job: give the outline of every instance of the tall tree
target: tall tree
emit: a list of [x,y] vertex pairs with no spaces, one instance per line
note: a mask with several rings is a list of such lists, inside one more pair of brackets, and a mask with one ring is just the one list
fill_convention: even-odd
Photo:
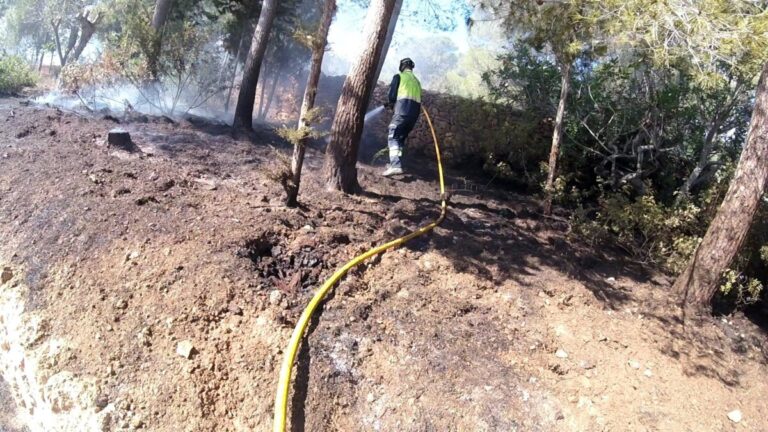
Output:
[[595,1],[589,0],[575,0],[566,2],[534,0],[518,0],[510,2],[496,0],[484,5],[490,7],[503,17],[509,33],[518,36],[522,42],[541,50],[548,48],[552,52],[561,75],[561,86],[555,119],[549,158],[547,179],[545,185],[544,214],[551,214],[553,197],[557,175],[557,164],[563,139],[563,127],[570,87],[573,64],[579,55],[592,48],[600,32],[604,16],[597,12],[599,8]]
[[163,41],[163,31],[171,9],[173,0],[156,0],[153,15],[150,24],[152,31],[149,56],[147,56],[149,73],[153,80],[159,79],[160,71],[160,58],[162,53]]
[[561,87],[558,105],[555,118],[554,128],[548,163],[548,172],[545,187],[546,196],[544,206],[544,214],[549,216],[552,212],[552,204],[556,175],[557,163],[560,152],[560,148],[563,137],[563,126],[567,100],[570,89],[572,61],[558,61],[558,66],[561,73]]
[[96,27],[102,16],[99,12],[87,10],[84,13],[78,16],[78,20],[80,24],[80,36],[77,44],[72,52],[71,59],[73,61],[77,61],[80,57],[84,50],[96,31]]
[[172,5],[172,0],[156,0],[155,7],[151,23],[151,27],[158,32],[162,29],[166,22]]
[[686,310],[697,315],[708,311],[723,274],[728,268],[744,242],[761,199],[765,191],[768,180],[768,62],[763,68],[755,96],[755,103],[746,144],[743,150],[727,193],[716,215],[687,268],[676,280],[674,288],[684,296]]
[[695,165],[679,190],[678,197],[678,203],[690,197],[694,188],[706,182],[715,175],[721,162],[711,159],[716,152],[718,137],[724,132],[734,127],[727,123],[739,106],[747,102],[749,90],[746,85],[749,80],[736,76],[729,79],[723,83],[723,89],[719,92],[708,91],[697,101],[701,117],[707,123],[698,158]]
[[375,78],[376,67],[384,42],[396,0],[373,0],[369,7],[364,31],[365,43],[363,50],[344,83],[331,130],[330,141],[327,147],[324,166],[326,181],[326,187],[330,190],[338,190],[348,193],[355,193],[360,189],[356,167],[359,145],[364,123],[364,116],[371,93],[371,83]]
[[252,129],[253,117],[253,110],[255,101],[256,89],[258,83],[261,66],[267,46],[271,30],[277,11],[277,0],[264,0],[256,29],[253,36],[250,49],[246,61],[243,76],[237,103],[234,115],[234,126],[248,129]]
[[380,54],[376,70],[372,84],[372,91],[374,90],[380,78],[381,72],[387,56],[396,28],[403,5],[403,0],[395,0],[395,4],[387,30],[386,38]]
[[[60,64],[62,67],[71,62],[77,61],[94,34],[96,30],[96,26],[103,15],[93,6],[86,6],[79,11],[73,22],[60,15],[51,20],[55,44],[59,57]],[[62,45],[61,37],[62,27],[63,23],[69,27],[69,33],[66,46]],[[64,13],[68,12],[65,8]]]
[[316,115],[311,115],[314,107],[324,54],[329,30],[336,8],[336,0],[325,0],[322,18],[317,32],[310,38],[309,43],[312,49],[312,54],[309,74],[303,98],[297,130],[299,135],[294,147],[290,170],[289,180],[285,184],[287,206],[294,207],[298,204],[297,199],[300,185],[302,168],[308,139],[310,135],[313,120]]
[[[646,50],[660,65],[682,60],[687,61],[703,83],[723,69],[749,76],[755,62],[762,63],[750,128],[741,156],[726,196],[685,271],[676,280],[674,288],[682,294],[686,314],[700,315],[708,311],[723,275],[742,246],[764,192],[768,174],[768,89],[768,64],[763,63],[768,45],[768,35],[765,31],[768,25],[764,2],[735,2],[728,0],[709,0],[705,2],[686,0],[659,2],[651,0],[608,0],[603,4],[613,17],[613,33],[636,49]],[[711,150],[705,141],[704,156]],[[715,115],[713,125],[721,120]],[[711,135],[718,131],[712,126]]]

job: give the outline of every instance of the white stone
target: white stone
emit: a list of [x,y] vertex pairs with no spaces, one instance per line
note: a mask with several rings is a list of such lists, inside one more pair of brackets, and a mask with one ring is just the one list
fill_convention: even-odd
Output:
[[562,349],[558,349],[555,354],[556,357],[564,359],[568,357],[568,356],[567,352]]
[[191,357],[194,347],[191,341],[187,340],[183,340],[177,344],[176,353],[181,356],[188,359]]
[[730,420],[735,423],[739,423],[742,420],[743,416],[741,411],[737,409],[730,412],[727,415]]
[[283,297],[282,293],[278,290],[272,290],[269,295],[269,300],[270,304],[274,305],[278,305],[281,301]]
[[635,369],[639,369],[641,366],[639,362],[635,360],[630,360],[626,363],[632,368]]

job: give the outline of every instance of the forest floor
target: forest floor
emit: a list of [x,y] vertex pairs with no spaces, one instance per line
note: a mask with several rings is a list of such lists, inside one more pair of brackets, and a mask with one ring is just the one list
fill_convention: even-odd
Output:
[[[270,431],[278,367],[294,323],[319,283],[356,254],[429,222],[440,214],[434,162],[411,159],[410,174],[398,180],[379,177],[379,168],[360,163],[360,180],[366,192],[354,197],[324,191],[320,176],[322,153],[309,150],[299,209],[283,208],[283,193],[272,174],[289,149],[268,127],[234,139],[228,127],[205,123],[136,117],[128,122],[75,114],[13,98],[0,99],[0,350],[0,431],[150,430],[155,431]],[[347,276],[317,314],[298,360],[290,405],[292,431],[768,431],[768,347],[764,331],[738,315],[682,330],[670,289],[671,279],[651,268],[635,264],[615,250],[591,248],[570,236],[567,222],[540,217],[535,199],[479,186],[449,169],[447,182],[453,191],[447,220],[432,233],[367,263]],[[106,133],[115,126],[129,131],[142,154],[115,151],[105,146]]]

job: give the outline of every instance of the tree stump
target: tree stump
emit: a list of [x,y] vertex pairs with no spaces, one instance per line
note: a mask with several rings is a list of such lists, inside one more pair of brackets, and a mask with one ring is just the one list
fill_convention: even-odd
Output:
[[130,134],[126,131],[119,129],[113,129],[108,132],[107,143],[108,147],[124,151],[130,153],[140,153],[141,149],[132,141]]

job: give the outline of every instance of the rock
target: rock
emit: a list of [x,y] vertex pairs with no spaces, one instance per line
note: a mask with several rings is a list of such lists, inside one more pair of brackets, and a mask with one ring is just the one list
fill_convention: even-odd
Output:
[[140,206],[145,205],[149,203],[158,203],[157,199],[153,196],[145,196],[139,198],[134,201],[136,205]]
[[176,184],[175,180],[171,179],[161,183],[156,189],[160,192],[165,192],[169,190],[175,186]]
[[218,186],[215,180],[210,179],[206,178],[197,178],[192,180],[195,182],[203,186],[206,190],[215,191],[218,187]]
[[106,408],[109,403],[108,397],[107,395],[102,393],[98,395],[94,403],[98,410],[102,410],[102,409]]
[[595,368],[596,367],[595,363],[586,360],[582,360],[579,364],[580,367],[586,370],[590,370]]
[[644,372],[644,376],[648,377],[649,378],[653,376],[653,374],[651,370],[650,369],[646,369]]
[[614,277],[610,277],[605,280],[607,283],[612,285],[616,283],[616,279]]
[[130,425],[133,429],[139,429],[143,428],[144,424],[144,422],[142,416],[138,415],[131,420]]
[[1,274],[0,275],[0,279],[2,283],[6,283],[7,282],[13,278],[13,272],[11,268],[9,267],[4,267]]
[[282,301],[283,295],[279,290],[272,290],[269,295],[269,300],[270,304],[274,305],[278,305]]
[[735,423],[739,423],[743,418],[742,412],[741,411],[737,409],[732,411],[727,414],[727,416],[731,421]]
[[568,356],[567,352],[562,349],[558,349],[555,354],[556,357],[564,359],[568,357]]
[[129,133],[121,129],[113,129],[108,132],[107,143],[109,147],[124,151],[131,153],[140,153],[141,149],[133,142]]
[[244,313],[243,312],[242,308],[237,305],[233,303],[229,303],[227,310],[231,313],[235,315],[241,315]]
[[183,340],[177,344],[176,353],[182,357],[189,359],[195,351],[195,349],[191,341],[187,340]]
[[124,299],[118,299],[114,304],[113,306],[114,308],[119,310],[123,310],[127,309],[128,305],[128,302]]
[[113,190],[111,194],[112,198],[116,198],[119,196],[131,193],[130,189],[123,187],[122,187],[114,190]]
[[640,363],[635,360],[629,360],[627,363],[631,368],[636,369],[640,369],[641,366]]

